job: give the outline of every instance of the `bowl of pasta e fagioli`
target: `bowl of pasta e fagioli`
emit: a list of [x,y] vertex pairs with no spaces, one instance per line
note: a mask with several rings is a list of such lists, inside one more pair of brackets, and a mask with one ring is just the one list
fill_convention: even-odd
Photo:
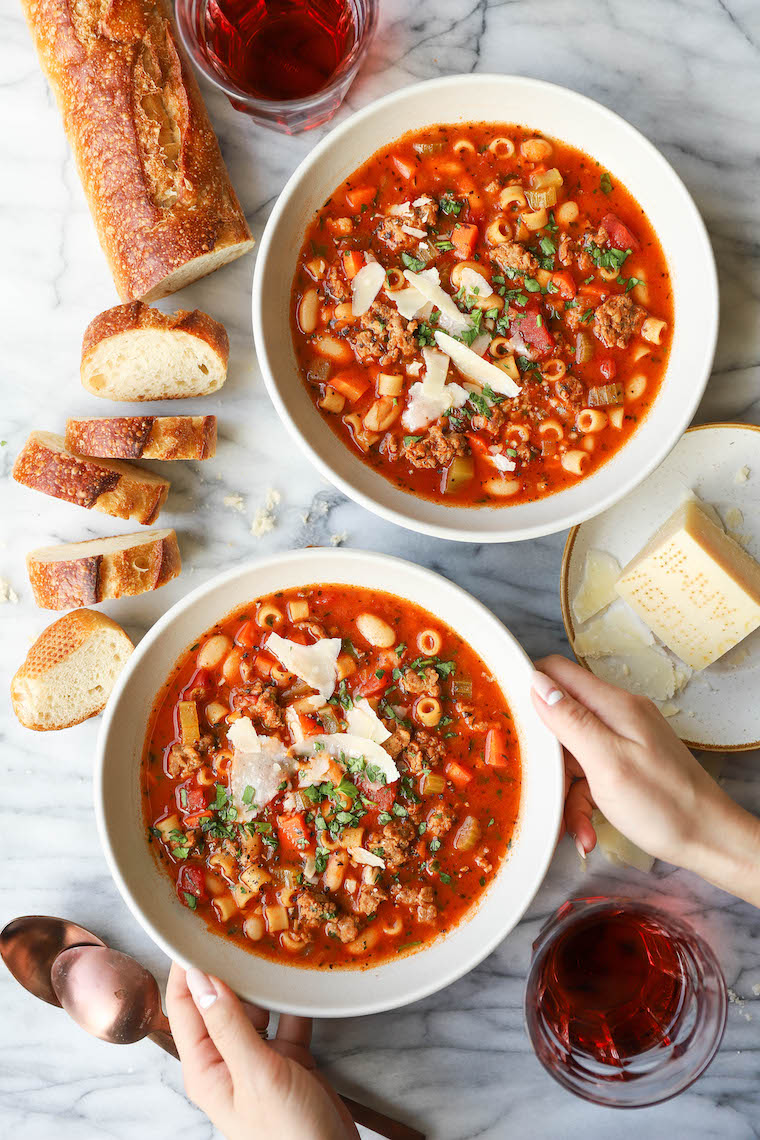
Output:
[[276,1010],[315,1016],[348,1016],[374,1012],[412,1002],[454,981],[489,954],[519,921],[543,879],[557,841],[563,799],[563,772],[559,747],[538,719],[529,696],[531,663],[508,630],[473,597],[438,575],[395,558],[357,551],[316,549],[270,556],[221,575],[184,598],[158,622],[135,651],[108,705],[98,744],[95,798],[101,841],[117,887],[146,932],[175,960],[223,977],[242,997]]

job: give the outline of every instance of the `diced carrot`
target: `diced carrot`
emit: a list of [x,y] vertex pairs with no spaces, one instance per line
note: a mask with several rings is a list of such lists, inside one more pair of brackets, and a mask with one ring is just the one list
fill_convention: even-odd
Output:
[[602,282],[589,282],[591,283],[581,285],[578,290],[578,294],[583,297],[595,300],[600,301],[610,294],[610,289],[608,285]]
[[269,676],[273,667],[278,663],[274,657],[270,654],[265,652],[258,652],[254,660],[254,668],[263,676]]
[[471,257],[478,239],[479,232],[478,225],[462,223],[454,226],[449,236],[457,256],[463,259],[468,259]]
[[377,192],[376,188],[371,186],[364,186],[362,187],[355,187],[346,191],[346,201],[349,208],[353,211],[358,212],[364,206],[369,206],[375,199]]
[[392,160],[393,164],[400,175],[406,179],[410,179],[414,172],[413,168],[407,160],[403,159],[399,156],[393,156]]
[[345,275],[350,280],[355,277],[364,264],[364,254],[359,251],[349,251],[344,253],[342,258]]
[[[354,691],[358,696],[367,697],[376,696],[384,692],[389,686],[392,681],[392,670],[388,669],[375,671],[367,666],[358,671]],[[379,671],[383,676],[376,676]]]
[[454,785],[459,790],[463,790],[473,777],[473,773],[468,769],[464,767],[457,762],[452,760],[446,765],[445,770],[446,776]]
[[506,738],[504,732],[499,728],[490,728],[486,736],[484,758],[486,764],[493,766],[502,766],[506,765],[508,758],[506,754]]
[[566,270],[561,270],[551,274],[551,279],[561,296],[566,299],[571,299],[575,297],[577,290],[577,284],[572,274]]
[[330,377],[329,384],[352,402],[359,400],[370,387],[370,381],[359,367],[345,369]]
[[203,818],[213,818],[213,813],[209,809],[204,811],[198,812],[185,816],[183,821],[185,826],[191,828],[195,828]]
[[287,815],[279,815],[276,823],[281,852],[296,856],[313,849],[313,845],[309,838],[304,813],[300,812]]
[[258,639],[257,629],[253,621],[249,620],[239,627],[235,639],[236,643],[247,648],[253,647]]

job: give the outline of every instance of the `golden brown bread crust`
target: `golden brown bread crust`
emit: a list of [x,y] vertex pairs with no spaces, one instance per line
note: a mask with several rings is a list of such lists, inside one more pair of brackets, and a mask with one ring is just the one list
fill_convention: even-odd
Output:
[[68,502],[124,519],[132,519],[148,526],[155,521],[168,495],[171,483],[141,468],[112,460],[91,458],[65,451],[63,439],[51,433],[32,432],[15,462],[12,473],[16,481],[30,488]]
[[136,330],[157,329],[163,331],[182,331],[205,341],[227,367],[229,356],[229,340],[225,327],[201,310],[179,310],[173,314],[166,314],[139,301],[116,306],[97,315],[88,325],[84,332],[82,348],[82,364],[84,365],[89,352],[102,341],[112,336]]
[[99,236],[121,299],[158,298],[218,266],[203,264],[185,280],[167,284],[166,277],[204,255],[229,251],[228,260],[245,252],[254,243],[232,186],[191,67],[175,34],[169,0],[21,0],[42,65],[55,95]]
[[46,561],[43,556],[52,548],[43,548],[30,552],[27,558],[27,571],[37,607],[57,610],[97,604],[105,600],[137,595],[160,588],[181,573],[181,559],[175,531],[171,530],[150,535],[134,534],[134,543],[123,550],[108,550],[110,540],[98,539],[79,544],[63,544],[57,549],[63,555],[67,545],[91,548],[92,553],[80,554],[70,560]]
[[97,418],[81,420],[68,419],[66,430],[66,445],[70,450],[82,455],[122,459],[183,460],[204,460],[214,457],[216,449],[217,424],[215,416],[133,416],[129,417]]

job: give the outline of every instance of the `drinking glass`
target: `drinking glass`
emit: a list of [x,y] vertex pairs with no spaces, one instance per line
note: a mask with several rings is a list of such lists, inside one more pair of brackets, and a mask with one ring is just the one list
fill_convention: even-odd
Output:
[[205,77],[226,94],[232,106],[259,122],[289,135],[311,129],[330,119],[339,108],[365,56],[376,27],[379,0],[176,0],[176,17],[180,37],[188,54]]
[[537,1057],[553,1078],[576,1095],[603,1106],[631,1108],[657,1104],[684,1091],[706,1070],[720,1046],[726,1022],[727,994],[724,977],[713,951],[690,925],[645,903],[619,898],[579,898],[566,903],[546,922],[534,944],[525,998],[526,1026]]

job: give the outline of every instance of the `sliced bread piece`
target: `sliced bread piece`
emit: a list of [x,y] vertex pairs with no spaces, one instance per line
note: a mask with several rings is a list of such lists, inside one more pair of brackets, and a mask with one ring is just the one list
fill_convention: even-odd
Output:
[[80,609],[65,615],[46,628],[33,645],[11,683],[12,704],[18,720],[28,728],[39,731],[57,730],[70,727],[98,714],[103,710],[117,678],[134,647],[128,636],[118,624],[103,614],[87,609]]
[[225,382],[230,344],[224,326],[199,310],[166,314],[137,301],[115,307],[100,314],[91,321],[84,333],[80,372],[82,385],[94,395],[118,401],[140,401],[184,398],[206,395],[217,391]]
[[216,450],[217,426],[216,416],[140,416],[105,418],[67,419],[65,443],[68,448],[79,455],[126,459],[175,460],[204,460],[214,457]]
[[63,437],[51,432],[34,431],[30,435],[15,462],[12,474],[16,481],[30,488],[63,500],[119,518],[150,524],[156,520],[169,492],[169,481],[143,468],[115,460],[85,457],[68,450]]
[[95,604],[105,600],[137,595],[157,589],[179,575],[182,566],[175,530],[166,529],[58,545],[36,549],[27,556],[27,569],[37,607],[57,610]]

